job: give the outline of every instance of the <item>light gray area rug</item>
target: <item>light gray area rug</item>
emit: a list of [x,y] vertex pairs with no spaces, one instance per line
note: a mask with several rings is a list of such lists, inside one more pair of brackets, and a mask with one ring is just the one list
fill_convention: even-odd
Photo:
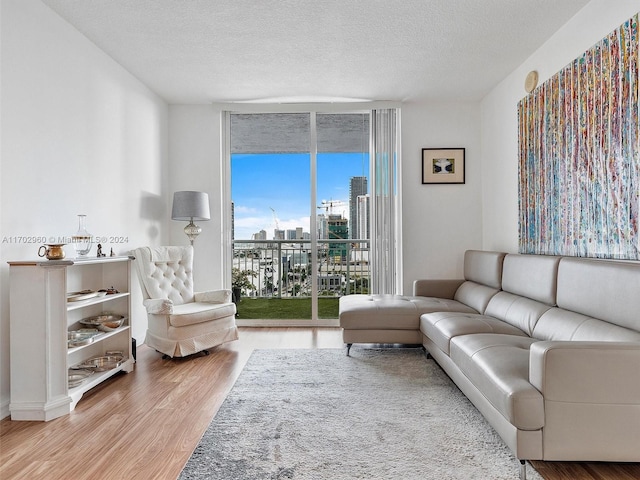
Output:
[[[179,479],[238,480],[287,479],[301,480],[464,479],[518,479],[519,463],[495,432],[434,361],[426,358],[420,349],[375,349],[353,348],[351,357],[347,357],[344,350],[261,350],[255,351],[180,475]],[[527,463],[527,475],[530,480],[543,478]]]

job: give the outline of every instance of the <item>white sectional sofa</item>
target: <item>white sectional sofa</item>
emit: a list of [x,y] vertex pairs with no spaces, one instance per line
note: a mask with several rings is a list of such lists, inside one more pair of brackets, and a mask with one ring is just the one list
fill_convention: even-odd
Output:
[[[395,340],[383,340],[385,330],[393,333],[396,320],[392,311],[385,313],[384,303],[415,305],[414,315],[403,315],[401,325],[416,325],[424,347],[485,417],[521,462],[521,478],[525,475],[524,460],[537,460],[640,462],[640,264],[636,262],[610,261],[579,258],[466,251],[465,256],[465,280],[458,281],[458,288],[452,289],[455,281],[419,280],[414,283],[414,296],[408,297],[347,296],[341,302],[341,320],[343,324],[345,343],[388,343]],[[358,304],[376,319],[369,335],[364,330],[365,317],[358,317]],[[429,308],[442,302],[449,307],[446,311]],[[370,304],[379,306],[372,314]]]
[[474,313],[483,312],[492,296],[498,292],[501,286],[502,264],[505,253],[473,251],[465,256],[465,280],[421,280],[414,283],[414,296],[386,295],[349,295],[341,297],[339,309],[340,324],[343,329],[343,340],[347,345],[347,355],[352,343],[385,343],[422,344],[422,334],[420,330],[420,314],[432,312],[459,312]]

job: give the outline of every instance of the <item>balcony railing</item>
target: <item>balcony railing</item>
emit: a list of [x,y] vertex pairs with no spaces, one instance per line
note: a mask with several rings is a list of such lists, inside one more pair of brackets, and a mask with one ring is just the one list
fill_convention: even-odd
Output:
[[249,286],[242,288],[241,295],[251,297],[304,298],[312,296],[313,274],[317,279],[318,297],[335,297],[356,293],[369,293],[370,277],[369,252],[369,240],[360,239],[334,240],[318,240],[316,271],[312,272],[312,252],[310,240],[234,240],[233,267],[236,273],[245,271]]

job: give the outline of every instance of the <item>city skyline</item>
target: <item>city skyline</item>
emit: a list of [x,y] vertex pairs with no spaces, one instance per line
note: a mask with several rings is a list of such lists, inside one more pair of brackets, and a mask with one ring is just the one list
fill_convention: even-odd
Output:
[[[263,154],[231,154],[231,168],[232,200],[234,204],[234,235],[236,240],[251,240],[253,235],[265,229],[268,239],[272,239],[275,229],[287,231],[302,227],[305,232],[310,232],[310,218],[326,212],[343,215],[344,218],[349,218],[349,195],[350,181],[352,177],[368,177],[369,164],[368,153],[318,153],[317,158],[317,204],[314,212],[310,213],[310,155],[303,153],[267,153]],[[317,207],[326,205],[325,209]]]

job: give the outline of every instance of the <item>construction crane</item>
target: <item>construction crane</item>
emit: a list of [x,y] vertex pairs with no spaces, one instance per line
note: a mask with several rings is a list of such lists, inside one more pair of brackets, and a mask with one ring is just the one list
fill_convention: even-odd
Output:
[[335,207],[342,206],[346,205],[345,202],[338,200],[330,200],[328,201],[324,200],[320,203],[322,204],[316,208],[320,209],[324,209],[325,213],[332,214],[333,214],[333,208]]
[[279,232],[280,230],[278,218],[276,214],[275,208],[269,207],[271,209],[275,225],[275,231],[275,235],[273,236],[277,236],[277,234],[276,232]]

